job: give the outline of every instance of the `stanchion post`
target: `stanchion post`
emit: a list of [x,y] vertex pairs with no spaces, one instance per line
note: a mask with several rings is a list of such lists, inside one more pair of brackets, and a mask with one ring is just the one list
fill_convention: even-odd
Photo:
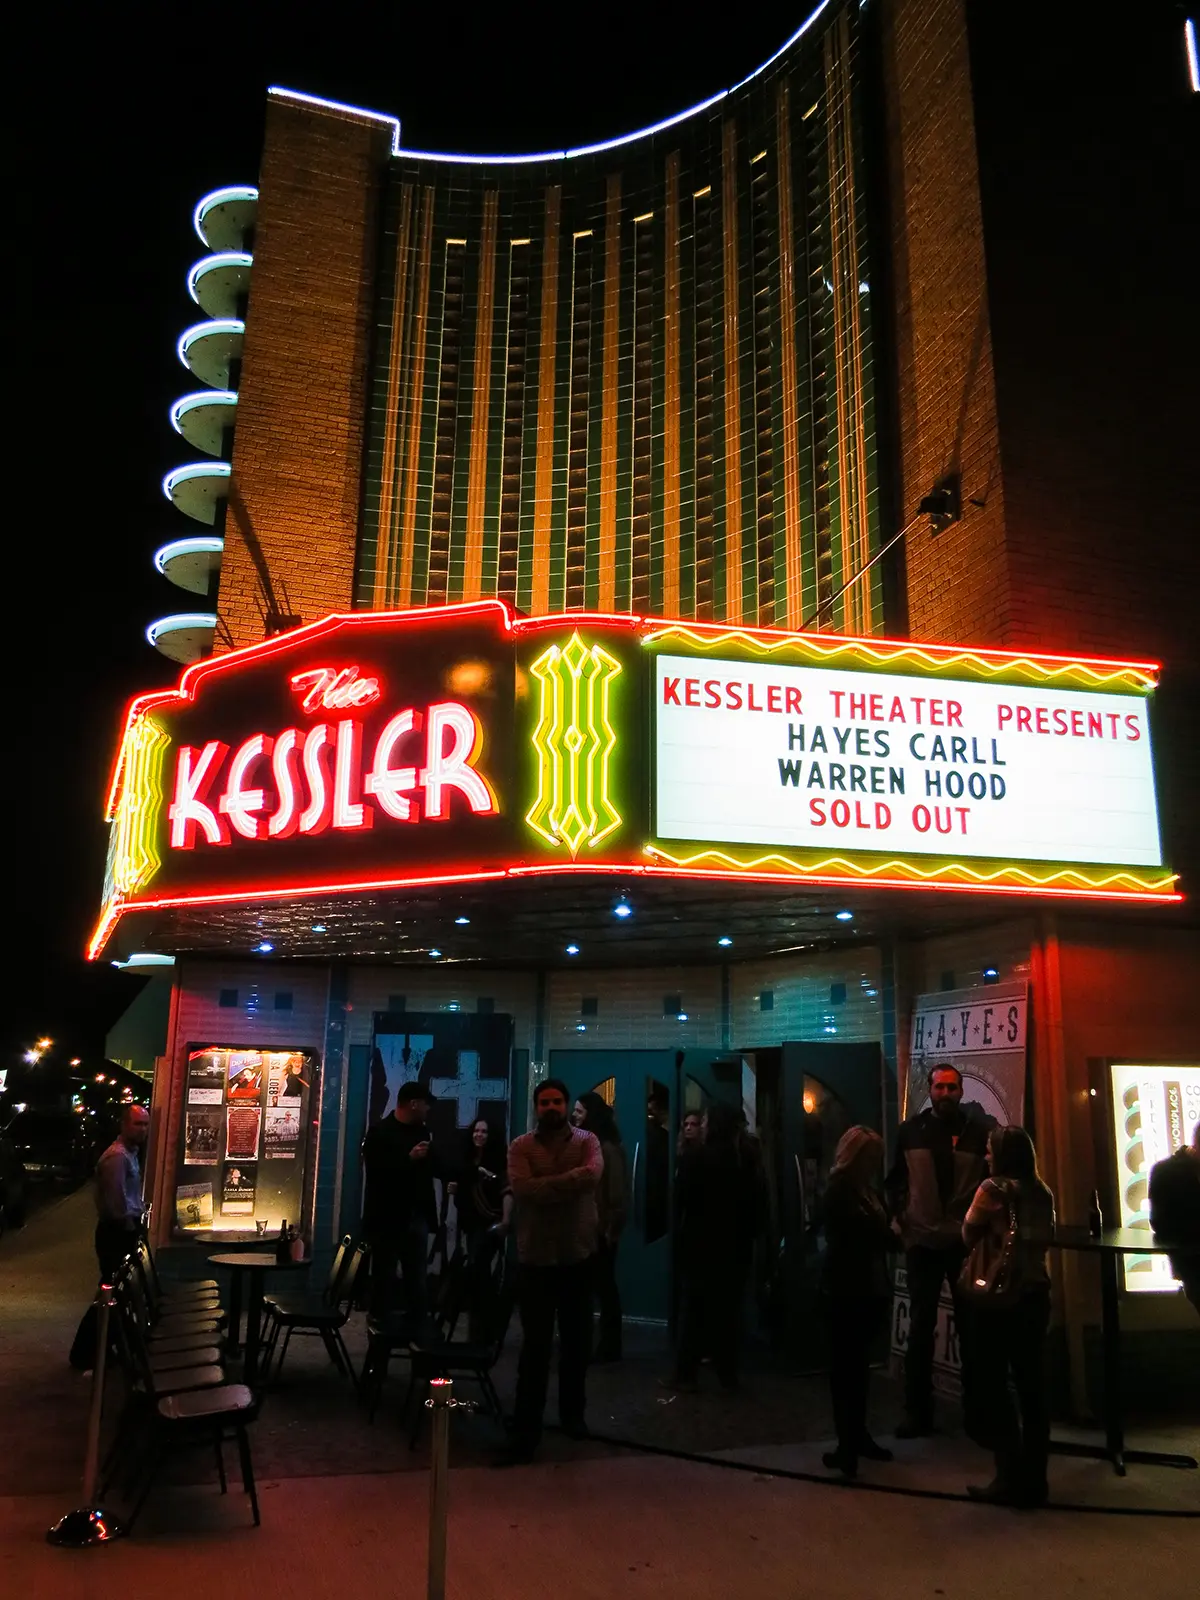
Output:
[[47,1541],[54,1545],[79,1548],[110,1542],[125,1534],[125,1528],[115,1516],[96,1503],[100,1444],[111,1313],[114,1307],[112,1287],[101,1283],[96,1296],[97,1320],[97,1346],[93,1368],[83,1480],[82,1504],[64,1515],[47,1533]]
[[449,1429],[451,1412],[454,1406],[452,1379],[436,1378],[430,1381],[430,1397],[427,1404],[432,1413],[429,1535],[428,1542],[428,1600],[445,1600],[448,1496],[449,1478]]

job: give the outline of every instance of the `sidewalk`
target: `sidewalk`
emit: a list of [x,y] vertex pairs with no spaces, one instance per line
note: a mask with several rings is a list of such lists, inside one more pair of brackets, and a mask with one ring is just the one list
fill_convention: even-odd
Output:
[[[1197,1527],[1192,1523],[1049,1512],[1031,1516],[955,1502],[928,1502],[808,1485],[644,1457],[620,1457],[499,1473],[467,1468],[450,1475],[448,1600],[612,1600],[789,1600],[819,1594],[822,1600],[1027,1600],[1034,1587],[1043,1595],[1125,1600],[1133,1593],[1162,1600],[1189,1600],[1195,1591]],[[84,1552],[56,1551],[41,1541],[64,1501],[44,1496],[0,1501],[0,1527],[5,1593],[13,1596],[92,1600],[100,1592],[138,1600],[169,1592],[173,1600],[209,1600],[230,1593],[256,1600],[342,1600],[359,1594],[377,1600],[424,1600],[427,1484],[424,1475],[403,1474],[279,1480],[261,1487],[263,1527],[254,1530],[245,1498],[232,1492],[224,1502],[213,1488],[165,1492],[152,1501],[134,1539]]]
[[[543,1461],[531,1468],[497,1474],[485,1469],[497,1436],[485,1419],[458,1414],[452,1424],[450,1595],[467,1600],[614,1595],[770,1600],[820,1591],[821,1597],[1025,1600],[1034,1580],[1050,1595],[1183,1597],[1192,1593],[1200,1526],[1192,1521],[1102,1512],[1200,1511],[1200,1474],[1136,1466],[1120,1481],[1105,1463],[1055,1457],[1051,1464],[1052,1498],[1089,1509],[1024,1515],[975,1506],[961,1498],[965,1483],[986,1477],[988,1459],[955,1432],[898,1446],[896,1463],[865,1469],[858,1491],[824,1478],[819,1453],[829,1445],[825,1383],[761,1364],[739,1395],[672,1396],[657,1387],[664,1360],[655,1339],[632,1329],[629,1359],[618,1368],[598,1367],[589,1378],[591,1425],[602,1435],[725,1459],[743,1471],[548,1436]],[[0,1405],[8,1447],[0,1456],[0,1591],[28,1600],[91,1600],[101,1586],[140,1600],[169,1584],[173,1600],[212,1600],[214,1585],[259,1600],[288,1596],[423,1596],[428,1457],[425,1445],[411,1452],[398,1414],[407,1374],[399,1361],[373,1427],[317,1341],[294,1342],[283,1384],[269,1394],[252,1437],[264,1523],[254,1531],[243,1496],[219,1497],[204,1453],[182,1457],[168,1487],[157,1488],[130,1543],[83,1553],[55,1551],[43,1543],[46,1528],[77,1499],[89,1388],[65,1364],[71,1335],[93,1285],[90,1196],[67,1197],[0,1245]],[[1182,1422],[1154,1436],[1165,1447],[1200,1449],[1200,1429]],[[882,1375],[874,1387],[881,1437],[899,1399]],[[503,1397],[511,1389],[515,1331],[498,1383]],[[820,1483],[774,1477],[780,1471],[812,1474]],[[361,1327],[350,1341],[359,1356]]]

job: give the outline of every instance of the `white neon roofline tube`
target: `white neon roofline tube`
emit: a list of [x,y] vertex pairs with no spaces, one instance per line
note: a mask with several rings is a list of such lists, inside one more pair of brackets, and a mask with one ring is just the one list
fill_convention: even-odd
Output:
[[187,286],[190,297],[198,304],[197,286],[200,279],[212,271],[229,266],[252,268],[253,258],[249,253],[237,251],[220,251],[199,259],[190,269],[187,276]]
[[234,185],[220,188],[211,192],[200,199],[194,209],[193,216],[194,229],[201,242],[207,245],[208,241],[202,230],[205,217],[209,211],[219,205],[233,201],[246,202],[256,202],[258,198],[258,191],[254,186]]
[[238,398],[236,390],[205,390],[185,395],[172,403],[168,414],[173,429],[182,436],[181,419],[192,411],[207,406],[235,406]]
[[216,614],[207,613],[180,613],[170,615],[149,624],[145,631],[146,639],[152,646],[156,646],[160,637],[168,633],[190,629],[215,630],[217,622]]
[[220,335],[233,336],[244,335],[245,325],[241,319],[226,319],[214,319],[192,326],[184,331],[177,344],[177,354],[182,364],[188,366],[187,353],[192,344],[204,338]]
[[214,460],[210,462],[189,463],[173,469],[165,475],[162,481],[162,490],[167,499],[173,499],[173,492],[176,487],[185,482],[204,477],[227,479],[231,476],[231,464]]
[[158,549],[154,554],[153,561],[156,568],[162,575],[166,576],[165,567],[170,561],[182,556],[198,554],[221,554],[224,549],[224,540],[218,536],[197,536],[170,541]]
[[657,134],[707,110],[766,70],[790,49],[827,8],[832,0],[820,0],[819,4],[787,40],[765,61],[731,88],[721,90],[699,103],[648,126],[608,140],[577,147],[532,153],[474,154],[408,149],[400,145],[400,122],[396,117],[274,85],[267,90],[270,95],[385,123],[392,127],[392,153],[395,157],[439,162],[484,165],[512,165],[564,160],[604,152]]

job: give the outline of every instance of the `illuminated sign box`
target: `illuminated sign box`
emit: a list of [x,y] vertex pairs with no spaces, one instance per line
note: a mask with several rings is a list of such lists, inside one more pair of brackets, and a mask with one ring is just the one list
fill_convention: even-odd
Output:
[[821,850],[839,838],[848,848],[1016,860],[1161,865],[1147,707],[1143,696],[1033,687],[887,673],[867,678],[853,670],[664,655],[656,657],[656,827],[662,836]]
[[[1151,1228],[1149,1186],[1151,1168],[1189,1145],[1200,1122],[1200,1065],[1173,1065],[1111,1063],[1109,1068],[1119,1226],[1144,1230],[1149,1239]],[[1177,1292],[1178,1286],[1166,1254],[1123,1256],[1124,1286],[1128,1292]]]
[[187,668],[177,689],[141,696],[131,705],[109,795],[110,854],[96,955],[124,911],[606,867],[621,872],[1137,898],[1177,898],[1159,846],[1148,711],[1154,666],[585,614],[520,619],[502,601],[332,618]]

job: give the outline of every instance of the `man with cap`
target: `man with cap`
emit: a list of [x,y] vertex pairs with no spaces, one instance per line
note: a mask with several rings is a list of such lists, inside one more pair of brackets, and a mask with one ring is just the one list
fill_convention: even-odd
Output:
[[406,1324],[415,1336],[425,1333],[428,1316],[428,1251],[430,1234],[438,1226],[434,1179],[444,1177],[440,1160],[433,1148],[426,1122],[431,1095],[425,1086],[413,1081],[400,1086],[394,1111],[368,1129],[362,1149],[366,1181],[362,1231],[371,1248],[371,1317],[384,1318],[393,1310],[397,1265],[402,1275],[403,1310]]

